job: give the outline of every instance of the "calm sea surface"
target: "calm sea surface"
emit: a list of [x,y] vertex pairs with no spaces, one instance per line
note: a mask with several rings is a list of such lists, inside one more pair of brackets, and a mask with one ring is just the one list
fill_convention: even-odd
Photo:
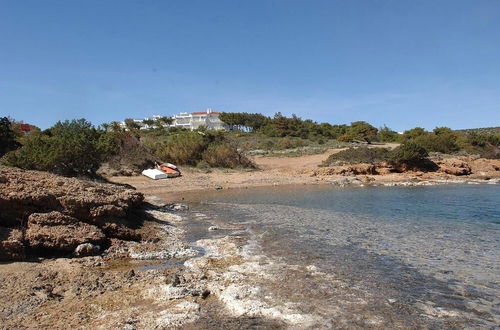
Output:
[[389,187],[340,189],[325,187],[311,187],[263,188],[244,191],[223,191],[212,196],[199,198],[202,203],[196,204],[195,209],[209,215],[221,224],[240,224],[259,245],[257,253],[262,253],[290,265],[306,266],[327,276],[314,276],[292,270],[282,288],[275,288],[275,294],[282,294],[293,300],[303,309],[330,318],[331,326],[369,326],[368,319],[374,327],[459,328],[496,328],[500,321],[500,185],[455,185],[424,187]]

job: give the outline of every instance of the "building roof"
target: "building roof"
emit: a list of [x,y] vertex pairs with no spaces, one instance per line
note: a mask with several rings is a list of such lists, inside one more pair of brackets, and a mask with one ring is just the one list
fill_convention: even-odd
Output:
[[32,128],[31,129],[31,125],[27,124],[20,124],[20,127],[21,131],[26,132],[30,132]]
[[206,114],[204,115],[211,114],[220,114],[220,112],[213,111],[213,112],[202,111],[200,112],[193,112],[192,115],[201,115]]

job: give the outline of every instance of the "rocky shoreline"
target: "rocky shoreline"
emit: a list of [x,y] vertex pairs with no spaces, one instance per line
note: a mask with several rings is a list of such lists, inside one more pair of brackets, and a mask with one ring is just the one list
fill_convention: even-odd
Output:
[[[0,242],[2,262],[0,266],[0,329],[85,328],[159,329],[177,327],[189,329],[243,328],[252,327],[280,328],[293,327],[328,327],[323,318],[307,312],[307,308],[270,293],[269,288],[282,292],[285,274],[293,272],[306,276],[328,277],[313,267],[283,264],[260,253],[249,235],[240,235],[246,228],[235,223],[217,223],[201,214],[191,213],[186,205],[168,203],[152,194],[145,195],[130,187],[65,178],[45,173],[0,167]],[[394,186],[410,186],[464,183],[500,183],[495,171],[477,176],[452,176],[444,172],[437,178],[424,173],[413,173],[403,178],[397,174],[384,176],[385,180],[369,175],[313,175],[315,184],[332,184],[341,187],[359,187],[375,185]],[[205,232],[204,238],[189,241],[186,236],[189,224],[197,220]],[[368,316],[362,322],[368,326],[379,321]],[[336,279],[340,289],[346,284]]]
[[142,238],[135,231],[141,224],[136,213],[140,211],[144,196],[133,189],[112,185],[58,176],[42,172],[27,171],[1,166],[0,171],[0,261],[21,260],[38,256],[44,257],[76,255],[83,256],[96,254],[112,245],[116,241],[138,241]]
[[[259,294],[258,283],[265,274],[264,258],[248,252],[247,238],[236,235],[218,235],[220,225],[207,221],[203,225],[212,236],[189,244],[185,236],[185,226],[188,221],[187,206],[180,204],[166,204],[150,195],[147,199],[132,189],[76,179],[69,179],[45,173],[1,168],[2,188],[1,197],[3,234],[1,244],[3,261],[0,266],[0,329],[85,328],[161,329],[174,327],[193,328],[235,328],[258,326],[282,327],[288,324],[301,324],[311,321],[278,302],[267,301]],[[81,253],[82,245],[92,247],[85,253]],[[32,211],[21,214],[21,210]]]

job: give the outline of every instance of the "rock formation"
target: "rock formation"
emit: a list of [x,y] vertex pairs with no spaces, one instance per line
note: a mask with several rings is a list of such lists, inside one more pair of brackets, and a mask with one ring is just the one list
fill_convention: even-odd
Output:
[[106,246],[111,238],[130,240],[137,240],[141,237],[134,232],[139,222],[130,214],[143,202],[143,195],[132,189],[120,186],[58,176],[44,172],[21,170],[0,165],[0,260],[12,260],[21,259],[27,255],[40,255],[44,256],[61,255],[71,255],[79,245],[88,243],[93,245]]

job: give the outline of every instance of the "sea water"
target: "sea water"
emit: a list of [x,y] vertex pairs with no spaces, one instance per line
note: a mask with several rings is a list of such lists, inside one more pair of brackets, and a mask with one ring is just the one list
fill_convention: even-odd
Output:
[[455,185],[420,187],[379,187],[346,189],[300,186],[281,188],[262,188],[245,191],[225,191],[208,198],[197,208],[224,223],[239,224],[248,230],[259,245],[259,252],[289,265],[305,266],[321,276],[290,270],[286,276],[279,274],[285,280],[269,294],[282,295],[284,300],[294,302],[296,307],[305,312],[321,315],[334,327],[345,327],[488,328],[496,328],[500,321],[500,185]]

